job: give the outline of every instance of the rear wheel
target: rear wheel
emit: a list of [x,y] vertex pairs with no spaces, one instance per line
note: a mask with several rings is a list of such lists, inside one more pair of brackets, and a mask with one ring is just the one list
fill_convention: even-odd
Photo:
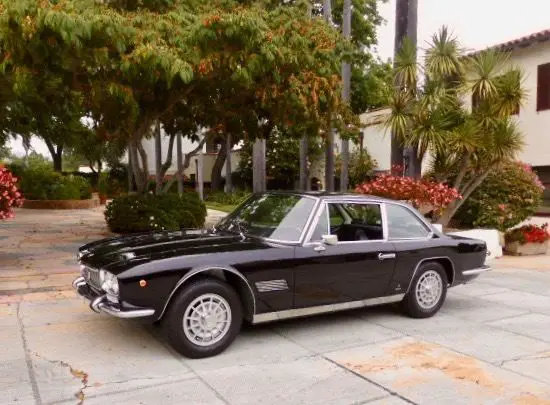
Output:
[[187,286],[172,302],[163,321],[164,334],[171,345],[180,353],[189,358],[200,358],[213,356],[225,350],[233,341],[239,332],[242,324],[242,305],[239,297],[233,288],[222,280],[214,279],[200,279]]
[[444,268],[438,262],[429,262],[421,264],[412,281],[410,289],[402,302],[402,306],[406,314],[414,318],[427,318],[436,314],[444,303],[446,297],[448,280]]

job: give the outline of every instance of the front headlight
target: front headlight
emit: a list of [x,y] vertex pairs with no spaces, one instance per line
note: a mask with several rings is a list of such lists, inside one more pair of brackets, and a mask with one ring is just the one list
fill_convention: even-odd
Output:
[[115,275],[109,272],[104,270],[100,270],[99,277],[100,275],[101,288],[107,293],[113,295],[118,296],[119,292],[119,288],[118,281]]

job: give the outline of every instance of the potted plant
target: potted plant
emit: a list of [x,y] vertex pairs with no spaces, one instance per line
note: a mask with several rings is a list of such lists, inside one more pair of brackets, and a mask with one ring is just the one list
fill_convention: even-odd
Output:
[[541,226],[535,225],[525,225],[506,232],[505,237],[505,250],[509,253],[517,255],[536,255],[545,254],[548,249],[548,242],[550,238],[550,234],[548,230],[548,225],[547,223]]
[[104,172],[102,174],[101,172],[98,182],[98,191],[100,203],[101,205],[105,205],[107,200],[108,190],[109,173]]

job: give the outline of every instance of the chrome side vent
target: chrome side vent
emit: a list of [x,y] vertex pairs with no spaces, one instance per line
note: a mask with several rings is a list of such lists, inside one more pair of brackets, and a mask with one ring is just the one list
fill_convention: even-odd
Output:
[[255,283],[258,292],[268,292],[281,291],[288,290],[288,285],[286,280],[284,279],[279,279],[275,280],[271,280],[258,282]]

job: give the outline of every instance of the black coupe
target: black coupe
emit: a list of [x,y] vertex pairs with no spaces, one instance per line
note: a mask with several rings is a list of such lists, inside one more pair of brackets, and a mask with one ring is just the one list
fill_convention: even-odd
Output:
[[489,269],[485,264],[487,249],[485,242],[441,233],[411,206],[397,201],[353,194],[268,192],[253,195],[212,229],[152,233],[103,239],[81,247],[78,254],[82,275],[72,283],[80,295],[90,301],[91,310],[122,318],[143,318],[152,322],[160,322],[168,341],[183,355],[195,358],[211,356],[221,352],[233,342],[244,319],[253,324],[348,309],[399,302],[409,316],[423,318],[433,316],[443,304],[448,288],[468,282]]

